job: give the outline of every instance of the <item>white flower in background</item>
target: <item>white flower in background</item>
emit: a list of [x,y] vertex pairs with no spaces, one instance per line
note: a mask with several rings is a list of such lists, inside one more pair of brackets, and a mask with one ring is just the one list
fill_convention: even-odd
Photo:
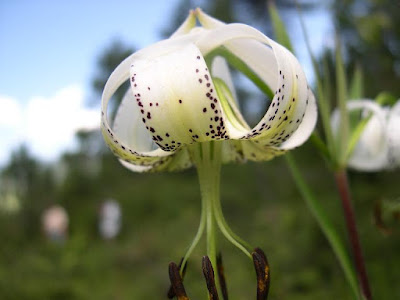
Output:
[[[395,168],[400,166],[400,100],[393,107],[381,106],[373,100],[352,100],[347,103],[347,108],[349,112],[358,110],[361,111],[361,119],[370,118],[364,129],[353,151],[350,155],[348,162],[348,167],[361,171],[376,171]],[[332,127],[337,130],[339,129],[340,115],[338,109],[333,113],[332,120]]]
[[[236,161],[244,159],[255,160],[268,160],[288,150],[300,145],[307,140],[314,128],[317,116],[315,99],[308,85],[304,74],[296,58],[285,48],[270,39],[255,29],[243,24],[225,24],[210,17],[198,9],[190,14],[187,19],[172,37],[136,52],[123,61],[110,76],[104,90],[102,100],[102,132],[108,145],[126,167],[138,172],[147,171],[174,170],[190,167],[193,162],[187,146],[197,143],[225,140],[222,146],[222,162]],[[249,77],[265,90],[271,90],[271,103],[264,116],[255,127],[251,128],[244,119],[239,109],[227,62],[233,61],[241,65]],[[131,85],[118,109],[113,126],[109,124],[107,117],[107,109],[109,101],[116,89],[129,78]],[[202,27],[195,27],[196,15]]]

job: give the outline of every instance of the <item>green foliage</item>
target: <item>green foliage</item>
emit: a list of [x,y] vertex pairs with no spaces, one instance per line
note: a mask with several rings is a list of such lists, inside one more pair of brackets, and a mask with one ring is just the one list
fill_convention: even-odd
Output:
[[383,90],[388,90],[400,95],[400,89],[399,83],[400,77],[398,62],[400,58],[399,44],[400,36],[400,11],[397,0],[348,0],[344,1],[332,1],[333,12],[335,16],[334,20],[346,47],[346,53],[350,65],[357,63],[363,66],[365,77],[365,95],[371,98]]
[[[5,299],[130,299],[135,298],[164,299],[168,285],[168,263],[172,260],[178,262],[196,232],[200,216],[200,193],[195,170],[165,174],[137,174],[124,169],[111,154],[103,154],[97,162],[101,169],[94,173],[88,172],[86,162],[88,157],[81,153],[71,153],[65,159],[68,169],[64,182],[53,188],[47,184],[26,201],[22,212],[15,216],[0,215],[0,237],[4,242],[0,254],[0,298]],[[261,164],[225,165],[222,171],[222,205],[228,221],[239,234],[266,251],[270,261],[273,275],[270,299],[312,299],[327,298],[350,299],[349,292],[336,259],[303,202],[281,158],[267,163]],[[351,174],[362,241],[376,298],[384,299],[400,293],[397,283],[400,260],[396,250],[400,246],[399,225],[394,223],[392,236],[387,237],[370,222],[375,201],[382,198],[393,199],[398,196],[397,183],[400,177],[400,172],[367,175]],[[314,151],[308,145],[295,153],[307,181],[312,183],[313,189],[336,226],[341,227],[340,208],[327,170],[316,160]],[[221,242],[228,285],[232,299],[252,299],[255,292],[255,277],[253,267],[242,253],[227,242]],[[65,206],[70,216],[69,238],[64,245],[56,245],[46,241],[40,230],[40,213],[53,201]],[[119,238],[110,242],[102,241],[97,231],[98,208],[102,200],[111,196],[120,202],[123,213],[123,228]],[[189,295],[194,299],[203,299],[205,295],[205,284],[201,274],[201,257],[206,252],[203,239],[189,261],[185,283]],[[24,225],[26,213],[35,206],[29,226]],[[39,170],[33,178],[43,178]],[[390,256],[390,262],[381,258]]]
[[294,52],[294,50],[288,34],[285,27],[283,22],[280,17],[275,5],[273,2],[269,2],[268,8],[271,21],[273,27],[276,40],[282,45],[284,46],[292,52]]

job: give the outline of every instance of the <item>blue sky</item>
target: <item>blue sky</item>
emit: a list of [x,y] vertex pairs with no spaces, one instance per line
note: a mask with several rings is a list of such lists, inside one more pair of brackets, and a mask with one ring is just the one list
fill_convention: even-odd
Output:
[[[55,159],[63,150],[74,148],[74,133],[77,129],[97,127],[99,122],[98,108],[84,105],[91,94],[90,80],[96,67],[96,59],[113,38],[140,49],[159,40],[161,31],[179,0],[154,0],[150,2],[137,0],[123,1],[91,1],[9,0],[0,0],[0,103],[3,112],[0,121],[0,167],[5,164],[12,150],[22,143],[26,143],[36,157],[49,161]],[[327,45],[327,32],[331,34],[330,24],[327,20],[326,12],[318,11],[312,15],[308,15],[307,20],[315,50],[320,50],[322,44]],[[291,23],[292,27],[291,33],[299,55],[308,75],[312,73],[305,49],[297,21]]]
[[0,93],[16,97],[22,101],[26,101],[33,95],[50,96],[59,89],[69,84],[87,82],[95,65],[96,58],[111,38],[119,38],[139,48],[152,43],[158,40],[158,34],[166,19],[164,15],[170,15],[177,0],[153,0],[151,7],[144,1],[133,0],[129,1],[90,1],[10,0],[1,0],[0,8]]
[[112,39],[121,39],[124,43],[140,48],[159,40],[159,33],[177,1],[153,0],[151,7],[144,1],[97,1],[1,0],[0,6],[0,102],[3,112],[0,122],[0,166],[5,164],[12,150],[22,143],[26,143],[34,155],[44,160],[55,160],[60,152],[74,146],[74,132],[79,128],[87,128],[96,127],[99,122],[99,115],[95,108],[86,108],[85,101],[91,94],[90,81],[96,66],[96,60],[104,47],[108,45]]

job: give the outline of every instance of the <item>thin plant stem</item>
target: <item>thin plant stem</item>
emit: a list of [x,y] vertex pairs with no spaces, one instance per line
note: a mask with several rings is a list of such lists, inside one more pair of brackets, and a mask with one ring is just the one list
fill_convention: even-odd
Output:
[[189,258],[195,248],[200,240],[204,232],[206,221],[206,216],[205,212],[206,206],[205,199],[202,199],[202,208],[201,213],[200,222],[197,233],[196,234],[184,257],[181,266],[180,271],[182,275],[182,273]]
[[329,243],[341,266],[353,293],[355,299],[359,299],[359,292],[356,273],[354,271],[352,263],[347,251],[345,244],[335,227],[329,218],[326,212],[305,181],[297,166],[294,158],[291,153],[286,153],[284,156],[288,165],[296,185],[312,214],[316,220]]
[[251,252],[254,247],[250,246],[247,242],[242,239],[236,234],[232,231],[232,230],[228,225],[222,213],[222,211],[220,201],[215,201],[214,206],[215,214],[218,226],[222,233],[226,238],[228,240],[239,249],[247,256],[251,259],[252,259]]
[[351,201],[350,191],[348,182],[347,173],[345,169],[341,169],[335,172],[335,178],[342,204],[348,233],[354,260],[362,294],[367,300],[371,300],[372,296],[370,288],[367,274],[364,260],[355,221],[355,216]]

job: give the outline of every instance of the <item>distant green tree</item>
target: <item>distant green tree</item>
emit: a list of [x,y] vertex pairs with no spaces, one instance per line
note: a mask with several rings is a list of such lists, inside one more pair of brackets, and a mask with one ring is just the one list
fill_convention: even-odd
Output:
[[[135,51],[134,47],[125,44],[119,39],[114,40],[101,52],[97,61],[97,65],[95,73],[92,80],[92,85],[95,97],[91,99],[91,103],[99,103],[105,84],[112,72],[123,60]],[[115,101],[110,104],[111,110],[111,114],[114,115],[117,104],[121,101],[124,94],[128,88],[130,82],[126,82],[116,93],[114,97],[115,97]]]
[[380,92],[385,90],[395,94],[396,96],[400,96],[400,2],[397,0],[346,0],[344,1],[332,1],[332,4],[337,30],[344,42],[348,57],[348,64],[351,66],[358,62],[364,71],[366,84],[365,87],[367,96],[374,97]]
[[[268,12],[268,2],[275,2],[286,22],[290,22],[290,20],[287,16],[287,13],[293,13],[296,9],[296,5],[294,1],[290,0],[281,0],[277,1],[271,0],[223,0],[207,1],[185,0],[179,1],[174,9],[169,12],[173,16],[172,20],[161,33],[163,38],[170,36],[183,21],[186,17],[190,9],[194,9],[197,7],[201,7],[205,12],[218,19],[226,23],[239,22],[245,23],[259,29],[268,35],[271,35],[272,29]],[[298,5],[304,12],[316,8],[322,4],[315,0],[299,0]]]
[[10,161],[1,172],[1,177],[2,181],[9,182],[13,184],[16,188],[18,197],[21,199],[22,207],[18,222],[14,222],[13,226],[19,226],[18,230],[28,239],[32,238],[40,232],[40,216],[44,208],[50,204],[55,202],[55,184],[51,168],[47,167],[34,158],[26,145],[22,145],[11,154]]

